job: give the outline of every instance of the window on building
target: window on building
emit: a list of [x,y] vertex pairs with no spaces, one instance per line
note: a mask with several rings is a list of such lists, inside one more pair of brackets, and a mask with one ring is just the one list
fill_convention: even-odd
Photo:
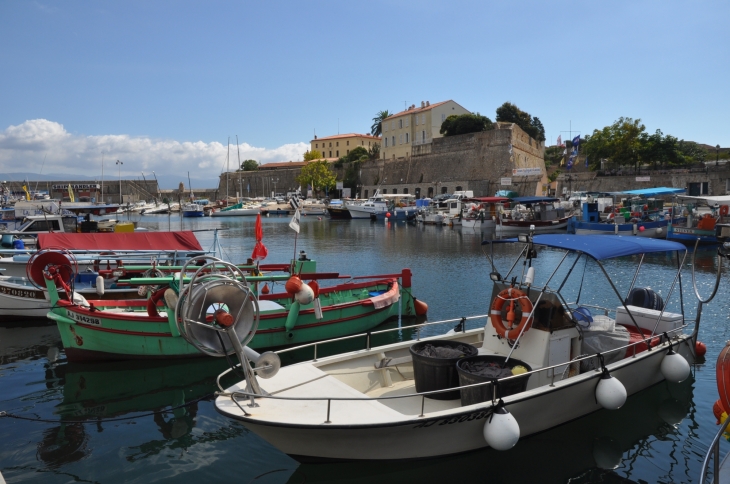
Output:
[[392,136],[391,139],[391,146],[395,146],[395,136]]
[[456,191],[462,191],[462,187],[461,186],[457,186],[455,190]]
[[441,194],[445,194],[448,193],[448,187],[444,186],[441,189]]
[[399,122],[399,128],[403,128],[403,119],[400,119]]
[[332,147],[332,143],[330,141],[329,146],[330,147]]
[[422,116],[422,124],[425,124],[425,117],[426,117],[424,113]]
[[411,117],[407,117],[405,120],[405,126],[408,127],[409,125],[409,118]]
[[[364,144],[364,141],[361,140],[361,146],[365,145]],[[370,145],[370,142],[369,143]]]
[[399,137],[399,144],[403,144],[403,135],[402,133]]
[[416,199],[420,199],[421,191],[420,187],[417,187],[415,190],[415,195]]
[[339,146],[339,142],[336,142],[336,146],[338,147]]
[[404,188],[403,191],[404,194],[408,194],[409,193],[409,189],[408,188]]
[[346,143],[347,145],[348,147],[349,145],[349,141],[348,139]]
[[445,122],[446,116],[446,114],[444,113],[442,113],[441,118],[442,123],[444,120]]
[[383,127],[383,129],[386,133],[388,130],[388,124],[389,123],[386,122],[382,123]]
[[391,122],[391,129],[395,129],[395,122],[393,119]]
[[387,189],[383,189],[382,192],[383,194],[387,194],[388,192],[388,190]]
[[315,148],[318,148],[318,144],[315,144]]
[[366,198],[368,198],[369,190],[365,190],[364,193],[364,198],[368,199]]
[[422,132],[422,141],[424,141],[425,143],[426,137],[426,133],[424,129]]
[[427,198],[431,198],[433,197],[434,189],[433,187],[428,187],[428,191]]
[[339,157],[339,150],[337,150],[336,153],[336,157]]
[[329,154],[330,159],[332,156],[332,152],[330,149]]
[[349,148],[346,152],[346,154],[349,154],[349,150],[350,152]]
[[409,133],[405,133],[405,143],[409,143]]
[[397,194],[397,188],[394,188],[393,190],[393,194]]
[[419,115],[416,115],[415,119],[415,123],[417,127],[419,124]]

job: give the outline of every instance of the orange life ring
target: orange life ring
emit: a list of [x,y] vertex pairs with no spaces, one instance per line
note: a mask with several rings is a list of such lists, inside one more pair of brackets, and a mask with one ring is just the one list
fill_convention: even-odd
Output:
[[726,205],[721,205],[720,208],[719,212],[721,216],[727,216],[730,211],[730,206]]
[[[513,340],[517,339],[523,328],[527,325],[525,331],[529,330],[532,320],[531,315],[533,307],[532,303],[524,292],[515,288],[507,288],[500,292],[494,300],[491,307],[490,316],[490,320],[498,335]],[[515,301],[519,303],[522,314],[522,318],[517,326],[513,328],[514,316],[514,306]],[[508,309],[507,318],[510,328],[506,327],[502,318],[502,311],[504,304],[509,301],[510,306]]]
[[716,381],[721,403],[724,409],[730,409],[730,342],[728,342],[718,355],[716,366]]

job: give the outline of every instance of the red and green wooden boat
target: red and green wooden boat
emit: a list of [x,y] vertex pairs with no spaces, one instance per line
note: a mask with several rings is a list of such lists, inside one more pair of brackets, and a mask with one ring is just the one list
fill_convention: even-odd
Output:
[[[170,298],[171,290],[177,291],[178,275],[155,278],[130,278],[127,283],[134,285],[156,285],[160,287],[147,298],[127,300],[86,300],[77,296],[73,301],[57,290],[70,275],[66,273],[71,265],[47,258],[34,263],[39,267],[32,274],[45,280],[53,308],[46,316],[57,323],[68,361],[181,358],[202,356],[200,352],[180,334],[174,306],[177,299],[177,292]],[[293,261],[290,271],[299,275],[303,281],[325,281],[347,278],[346,282],[319,289],[318,301],[322,312],[316,310],[314,301],[307,304],[301,304],[288,292],[264,294],[265,290],[258,291],[259,284],[287,281],[291,276],[287,274],[247,276],[247,280],[258,299],[260,318],[258,329],[249,347],[259,349],[294,345],[369,331],[390,318],[400,316],[409,317],[425,314],[427,306],[413,297],[411,291],[411,270],[403,269],[400,273],[351,278],[334,273],[302,272],[314,267],[314,261]],[[124,270],[146,269],[131,267]]]

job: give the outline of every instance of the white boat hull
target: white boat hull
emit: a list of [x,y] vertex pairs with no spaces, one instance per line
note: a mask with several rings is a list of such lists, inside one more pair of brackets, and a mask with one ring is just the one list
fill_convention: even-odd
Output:
[[[245,417],[228,397],[217,397],[216,406],[221,413],[240,421],[249,429],[289,455],[313,458],[357,460],[387,460],[410,459],[448,455],[487,447],[482,433],[492,402],[460,407],[457,399],[453,409],[429,412],[429,406],[435,403],[427,398],[425,415],[420,418],[421,397],[409,397],[403,406],[413,410],[412,414],[381,418],[368,424],[356,423],[359,404],[364,407],[383,404],[371,402],[331,401],[328,424],[327,400],[311,401],[309,408],[318,412],[320,422],[294,425],[268,423],[256,416],[271,400],[257,398],[258,408],[249,408],[239,399],[251,416]],[[595,390],[601,372],[590,371],[559,382],[557,377],[554,386],[546,385],[504,398],[505,405],[519,423],[521,439],[602,409],[595,399]],[[629,396],[664,380],[659,367],[667,350],[664,346],[651,351],[639,353],[635,358],[627,358],[607,366],[613,376],[623,383]],[[682,343],[674,345],[676,350],[691,362],[690,337],[682,334]],[[280,412],[286,405],[287,400],[277,400]],[[388,347],[371,350],[374,356]],[[266,389],[266,380],[261,384]]]
[[224,210],[211,212],[212,217],[238,216],[255,216],[261,213],[260,208],[250,208],[246,209],[235,209],[223,211]]

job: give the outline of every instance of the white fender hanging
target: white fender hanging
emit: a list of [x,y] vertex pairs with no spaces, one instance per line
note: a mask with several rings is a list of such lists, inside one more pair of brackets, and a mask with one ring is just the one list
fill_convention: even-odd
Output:
[[508,450],[515,446],[519,439],[520,435],[520,431],[519,424],[511,413],[505,408],[502,400],[500,400],[492,414],[487,420],[484,426],[483,433],[485,440],[489,446],[497,450]]
[[627,393],[623,384],[617,379],[610,375],[607,369],[604,367],[603,372],[595,391],[596,400],[600,405],[606,409],[612,410],[619,409],[625,402],[627,397]]
[[664,357],[661,364],[661,370],[662,374],[667,381],[678,383],[683,381],[690,376],[690,368],[689,364],[683,356],[675,352],[670,345],[670,349]]
[[98,295],[103,296],[105,291],[105,286],[103,277],[99,275],[99,276],[96,277],[96,291]]

